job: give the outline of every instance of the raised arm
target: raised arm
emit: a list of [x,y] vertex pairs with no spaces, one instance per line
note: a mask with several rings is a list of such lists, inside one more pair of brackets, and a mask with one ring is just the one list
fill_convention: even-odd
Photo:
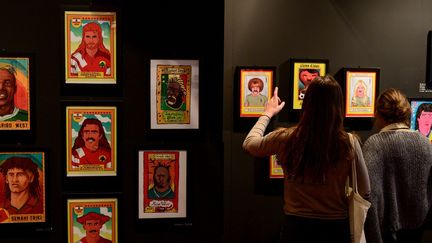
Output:
[[267,103],[264,111],[254,126],[250,131],[246,137],[243,144],[243,148],[249,153],[254,156],[258,156],[259,157],[272,155],[276,153],[280,145],[280,137],[283,133],[281,130],[275,131],[268,134],[264,137],[264,133],[269,123],[271,118],[278,113],[284,106],[286,102],[282,102],[278,96],[278,88],[276,87],[274,91],[274,95]]

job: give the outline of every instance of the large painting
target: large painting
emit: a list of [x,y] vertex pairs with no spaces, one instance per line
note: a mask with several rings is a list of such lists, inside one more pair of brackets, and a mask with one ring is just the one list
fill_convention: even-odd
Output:
[[75,84],[115,84],[117,71],[116,64],[116,12],[89,12],[65,11],[65,65],[66,83]]

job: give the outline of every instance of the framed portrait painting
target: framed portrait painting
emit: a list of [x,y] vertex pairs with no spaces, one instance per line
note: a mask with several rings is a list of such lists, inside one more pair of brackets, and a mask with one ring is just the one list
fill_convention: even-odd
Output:
[[18,224],[47,223],[46,204],[46,175],[45,164],[46,154],[42,151],[15,151],[11,152],[0,152],[0,228],[5,224]]
[[95,198],[83,199],[67,199],[67,219],[68,243],[85,242],[92,242],[96,236],[100,237],[98,242],[107,242],[118,243],[118,202],[117,198]]
[[33,94],[31,94],[34,78],[32,57],[30,55],[20,54],[14,54],[0,53],[0,84],[2,88],[2,92],[0,95],[0,133],[10,133],[23,134],[30,133],[33,129],[33,122],[32,111],[34,107],[32,105]]
[[355,118],[357,117],[370,118],[374,117],[374,113],[375,101],[378,93],[379,75],[379,68],[344,68],[344,75],[345,83],[344,81],[345,95],[345,117]]
[[116,84],[117,80],[117,63],[116,65],[117,55],[116,45],[117,31],[116,12],[79,11],[64,11],[65,49],[65,84]]
[[432,142],[432,135],[431,131],[432,121],[432,98],[409,98],[410,103],[412,112],[411,111],[410,125],[410,129],[419,132],[426,137]]
[[328,60],[320,59],[290,59],[290,68],[291,72],[290,77],[291,82],[290,106],[290,110],[301,110],[304,97],[306,91],[308,86],[313,80],[316,76],[323,76],[327,74],[328,70]]
[[270,173],[269,177],[273,179],[274,178],[283,178],[284,176],[283,170],[281,165],[279,164],[277,160],[276,155],[273,155],[269,157],[269,163]]
[[150,218],[186,218],[186,208],[187,152],[183,150],[138,150],[139,176],[138,184],[139,206],[138,219]]
[[117,106],[65,106],[66,120],[66,176],[70,177],[79,176],[115,176],[117,173]]
[[150,69],[151,74],[150,79],[150,125],[151,129],[199,129],[199,60],[151,60]]
[[240,89],[239,90],[239,117],[259,117],[263,113],[265,105],[269,99],[272,95],[274,83],[275,68],[271,67],[238,67],[238,80]]

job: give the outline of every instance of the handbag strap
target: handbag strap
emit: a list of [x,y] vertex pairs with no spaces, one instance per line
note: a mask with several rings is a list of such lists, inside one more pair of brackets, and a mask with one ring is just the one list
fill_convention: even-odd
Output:
[[354,158],[351,162],[351,166],[352,174],[351,178],[352,180],[352,187],[354,192],[358,194],[357,181],[356,164],[357,152],[353,137],[353,135],[349,133],[350,142],[352,146],[354,153]]

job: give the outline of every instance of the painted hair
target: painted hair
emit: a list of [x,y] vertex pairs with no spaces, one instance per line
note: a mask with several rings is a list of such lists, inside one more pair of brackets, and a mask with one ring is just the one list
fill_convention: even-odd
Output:
[[83,26],[82,33],[82,39],[80,44],[75,52],[75,53],[78,52],[83,53],[86,47],[86,44],[84,40],[85,34],[86,32],[90,31],[94,31],[97,33],[99,40],[98,46],[98,50],[106,54],[110,55],[110,53],[108,49],[107,50],[103,43],[102,29],[100,25],[96,22],[90,22]]
[[[15,168],[24,170],[22,171],[27,171],[33,174],[33,180],[29,185],[29,190],[30,194],[34,197],[39,198],[41,191],[40,193],[39,178],[38,167],[30,158],[24,157],[10,157],[4,161],[0,166],[0,172],[6,177],[7,174],[10,169],[14,169]],[[5,183],[6,196],[9,200],[11,192],[8,185],[6,184]]]
[[263,89],[264,85],[263,81],[259,78],[253,78],[249,80],[248,84],[248,88],[251,92],[252,90],[252,85],[255,85],[259,87],[260,91],[260,93]]
[[72,150],[85,146],[85,142],[83,138],[83,131],[85,127],[86,126],[90,124],[97,125],[101,136],[101,138],[99,141],[99,146],[106,149],[111,150],[111,147],[106,137],[102,124],[98,119],[94,118],[86,118],[81,126],[78,136],[75,140]]
[[422,112],[424,111],[428,112],[432,112],[432,104],[430,103],[422,103],[417,109],[415,123],[415,129],[417,130],[419,126],[418,125],[418,120],[420,117]]

